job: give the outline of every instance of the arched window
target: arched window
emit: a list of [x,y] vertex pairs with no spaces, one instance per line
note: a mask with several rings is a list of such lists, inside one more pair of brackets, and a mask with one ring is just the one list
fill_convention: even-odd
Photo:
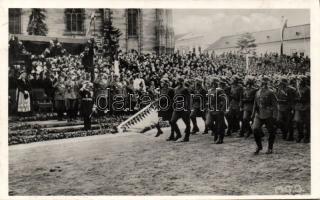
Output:
[[65,9],[66,25],[66,32],[68,32],[74,34],[83,34],[84,32],[84,28],[85,10],[83,9]]
[[138,9],[128,9],[127,15],[128,17],[128,24],[127,22],[128,28],[128,36],[131,37],[135,37],[137,36],[138,24]]
[[20,34],[21,32],[21,9],[11,8],[9,10],[9,33],[14,34]]

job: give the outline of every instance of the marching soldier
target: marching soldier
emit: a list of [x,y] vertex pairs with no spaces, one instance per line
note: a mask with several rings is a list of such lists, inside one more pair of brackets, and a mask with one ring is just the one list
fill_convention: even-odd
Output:
[[257,145],[257,149],[254,153],[256,156],[262,149],[261,130],[261,126],[265,124],[267,129],[269,133],[268,146],[267,154],[272,154],[273,152],[273,145],[275,138],[275,132],[273,124],[273,113],[276,107],[276,99],[274,94],[268,87],[269,78],[267,77],[262,77],[261,80],[261,85],[260,89],[256,92],[254,103],[253,110],[251,118],[253,118],[254,119],[253,124],[253,130],[255,141]]
[[252,114],[253,107],[255,95],[257,89],[253,87],[254,85],[254,81],[253,77],[248,77],[245,81],[245,88],[243,92],[243,97],[241,100],[241,110],[243,111],[242,124],[240,132],[240,137],[243,137],[245,133],[247,133],[246,138],[247,138],[252,134],[252,130],[250,124],[250,118]]
[[177,124],[177,122],[181,117],[184,122],[186,126],[184,139],[180,142],[189,142],[190,132],[190,94],[189,89],[184,86],[184,79],[180,76],[177,81],[178,81],[177,86],[175,89],[175,93],[174,97],[173,108],[174,109],[171,120],[171,124],[173,128],[177,135],[174,140],[175,141],[182,137],[180,130]]
[[225,129],[224,118],[224,114],[227,110],[227,97],[223,89],[219,87],[219,81],[217,78],[213,78],[212,81],[212,85],[211,89],[208,90],[208,109],[206,117],[206,128],[207,126],[209,130],[210,128],[214,134],[214,143],[217,144],[222,144],[223,142]]
[[[310,89],[308,85],[308,77],[304,76],[302,76],[299,81],[298,79],[297,86],[296,97],[295,114],[294,119],[297,125],[298,133],[298,137],[297,142],[301,142],[302,138],[305,143],[311,142],[310,141]],[[305,133],[304,131],[305,128]]]
[[[167,141],[171,141],[175,139],[174,132],[174,130],[170,121],[173,113],[172,101],[174,97],[174,92],[173,88],[169,87],[170,84],[169,79],[165,78],[162,78],[160,81],[159,100],[159,107],[158,116],[162,118],[162,121],[169,121],[171,128],[171,133]],[[158,137],[163,133],[160,127],[160,126],[159,122],[156,126],[158,132],[157,133],[155,137]]]
[[[293,116],[293,109],[295,90],[292,88],[288,86],[288,82],[286,78],[282,77],[279,81],[278,89],[276,90],[277,104],[278,111],[277,118],[277,124],[281,131],[283,136],[283,139],[286,140],[292,141],[293,139],[293,127],[289,125],[292,120]],[[289,132],[289,137],[288,134],[288,130]]]
[[229,97],[230,101],[230,108],[229,112],[227,116],[228,122],[229,127],[228,128],[227,135],[231,135],[234,132],[238,131],[240,128],[240,121],[241,117],[240,106],[240,102],[242,97],[243,89],[240,85],[240,78],[236,75],[232,77],[232,79],[231,88]]
[[[198,117],[202,117],[202,118],[205,122],[205,115],[204,108],[206,96],[206,91],[202,86],[202,80],[198,78],[196,79],[195,88],[193,93],[192,102],[192,108],[190,116],[193,126],[193,130],[192,130],[191,134],[195,134],[200,131],[198,127],[196,118]],[[203,132],[207,132],[207,130],[206,130]]]
[[79,93],[80,93],[81,99],[81,112],[84,122],[84,130],[86,130],[87,131],[91,129],[91,117],[94,111],[95,113],[96,109],[96,106],[94,106],[93,95],[93,84],[89,81],[84,81]]

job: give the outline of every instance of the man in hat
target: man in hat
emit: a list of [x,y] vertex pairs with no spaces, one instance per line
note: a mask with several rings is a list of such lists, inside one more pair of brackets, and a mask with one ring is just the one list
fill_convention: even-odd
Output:
[[182,137],[180,130],[177,124],[177,121],[181,118],[184,122],[186,126],[184,139],[180,142],[189,142],[190,132],[190,94],[189,89],[185,87],[184,82],[184,78],[182,77],[178,77],[177,82],[177,86],[175,89],[175,93],[173,103],[173,108],[174,110],[170,121],[173,128],[177,135],[174,139],[174,141],[176,141],[180,138]]
[[261,129],[262,125],[266,125],[267,130],[269,134],[268,143],[268,149],[266,153],[269,154],[273,153],[273,146],[275,138],[275,132],[273,122],[274,122],[273,117],[273,113],[276,108],[277,103],[276,102],[276,98],[274,93],[268,88],[269,78],[265,76],[261,78],[261,84],[260,88],[256,93],[254,103],[253,110],[251,118],[254,119],[253,124],[253,130],[255,141],[257,145],[256,151],[254,153],[256,156],[262,149],[262,143],[261,136],[262,138]]
[[[159,97],[159,108],[158,115],[162,120],[163,121],[169,121],[171,128],[171,133],[167,141],[171,141],[175,139],[174,132],[174,130],[170,121],[172,116],[173,110],[172,103],[174,96],[174,89],[170,87],[170,83],[168,78],[162,78],[160,81],[160,89],[156,91],[158,93]],[[155,137],[158,137],[163,133],[160,127],[160,126],[159,122],[156,126],[158,132],[157,133]]]
[[93,97],[93,83],[92,83],[89,81],[84,81],[80,90],[79,93],[81,97],[81,114],[83,118],[84,122],[84,130],[88,131],[89,130],[91,129],[91,117],[93,113],[96,109],[96,106],[94,106]]
[[240,78],[236,75],[235,74],[232,78],[231,88],[229,98],[230,102],[229,109],[230,109],[228,115],[227,114],[228,124],[229,125],[228,128],[227,135],[231,135],[234,132],[238,131],[240,128],[240,122],[241,116],[240,107],[240,103],[242,96],[243,92],[243,88],[240,85]]
[[248,138],[252,133],[252,130],[250,124],[250,118],[252,114],[253,107],[255,95],[257,89],[253,87],[254,85],[254,77],[247,77],[245,80],[245,86],[240,104],[241,108],[242,112],[243,110],[242,124],[240,132],[240,137],[243,137],[245,133],[247,133],[246,137]]
[[[293,110],[295,91],[294,89],[288,86],[288,82],[286,78],[282,76],[279,80],[277,89],[276,90],[277,103],[278,105],[277,124],[281,131],[283,136],[283,139],[286,140],[292,141],[294,139],[293,136],[293,126],[289,124],[291,124],[293,117]],[[288,134],[288,130],[289,132],[289,137]]]
[[[200,131],[199,130],[196,118],[201,116],[205,123],[205,113],[204,108],[206,96],[206,91],[202,86],[202,81],[200,78],[196,78],[195,87],[193,92],[191,96],[192,103],[191,107],[192,106],[190,117],[191,120],[193,125],[193,129],[191,133],[191,134],[195,134]],[[207,127],[204,132],[208,132]]]

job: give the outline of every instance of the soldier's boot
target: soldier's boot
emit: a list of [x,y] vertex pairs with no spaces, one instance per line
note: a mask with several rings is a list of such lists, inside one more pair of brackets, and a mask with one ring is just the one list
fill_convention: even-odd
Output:
[[287,141],[294,141],[294,130],[292,125],[289,125],[288,130],[288,136]]
[[215,144],[223,144],[224,135],[222,134],[220,134],[219,137],[218,142]]
[[172,126],[175,133],[176,131],[177,136],[176,134],[176,137],[174,137],[173,141],[177,141],[178,139],[182,137],[180,130],[176,123],[174,124],[172,124]]
[[298,122],[300,123],[297,123],[298,135],[298,137],[296,141],[298,143],[300,143],[303,138],[304,138],[303,131],[303,127],[302,123]]
[[195,125],[191,133],[191,134],[195,135],[198,131],[199,133],[199,128],[196,126]]
[[251,127],[249,127],[246,137],[247,138],[248,138],[252,135],[252,131]]
[[226,136],[231,136],[231,130],[229,126],[226,133]]
[[163,132],[160,127],[160,126],[159,122],[157,125],[156,123],[157,133],[155,136],[155,137],[159,137],[162,133],[163,135]]
[[273,146],[275,139],[275,133],[273,132],[269,132],[268,147],[268,151],[267,149],[266,154],[272,154],[273,152]]
[[306,131],[303,142],[306,143],[310,143],[310,134],[308,130],[306,130]]
[[208,134],[208,128],[209,127],[205,126],[205,129],[203,133],[202,132],[203,135]]
[[255,141],[257,145],[257,147],[254,153],[254,155],[258,155],[259,153],[263,148],[262,148],[261,133],[260,128],[256,129],[254,129],[253,132]]
[[219,138],[217,133],[215,133],[214,136],[214,143],[216,144],[217,143]]
[[259,153],[262,149],[262,147],[257,147],[254,153],[254,155],[258,155]]

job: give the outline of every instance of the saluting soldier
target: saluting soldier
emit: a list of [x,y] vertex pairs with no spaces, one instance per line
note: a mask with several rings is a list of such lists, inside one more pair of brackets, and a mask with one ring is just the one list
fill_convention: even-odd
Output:
[[173,128],[177,135],[174,140],[175,141],[182,137],[180,130],[177,124],[177,121],[181,118],[185,124],[186,126],[184,139],[180,142],[189,142],[190,132],[190,94],[189,90],[184,84],[184,78],[182,77],[178,77],[177,83],[177,87],[175,89],[175,93],[174,97],[173,108],[174,110],[172,115],[171,122]]
[[273,113],[276,108],[276,100],[275,95],[268,87],[269,78],[267,77],[262,77],[261,80],[261,84],[260,88],[256,93],[254,102],[253,111],[251,118],[253,118],[254,119],[253,124],[253,130],[255,141],[257,145],[256,151],[254,153],[256,156],[263,149],[261,137],[262,137],[261,132],[261,128],[265,123],[268,133],[269,133],[268,144],[268,149],[266,153],[269,154],[273,153],[273,146],[275,138],[275,132],[273,124]]
[[[308,77],[305,76],[299,77],[297,84],[296,98],[295,113],[294,119],[297,124],[298,133],[298,137],[297,142],[301,142],[302,138],[305,143],[311,142],[310,141],[310,89],[308,85]],[[305,133],[304,131],[305,128]]]
[[[277,124],[281,131],[284,140],[288,140],[292,141],[293,139],[293,130],[291,125],[291,129],[289,129],[291,120],[292,122],[293,114],[293,106],[294,102],[295,90],[292,88],[288,86],[288,82],[286,78],[282,77],[279,81],[278,88],[276,89],[277,105],[278,110],[277,119]],[[289,137],[288,134],[288,130],[289,132]]]
[[[192,98],[192,108],[190,116],[193,126],[193,130],[192,130],[191,134],[197,134],[195,133],[199,132],[199,127],[198,127],[196,118],[201,116],[205,123],[205,115],[204,108],[206,96],[206,91],[202,86],[202,80],[199,78],[198,78],[194,81],[196,81],[194,90]],[[206,132],[207,132],[207,130],[203,131]]]
[[[163,121],[169,121],[171,129],[171,133],[167,141],[171,141],[175,139],[173,125],[172,127],[171,120],[170,122],[172,116],[173,110],[172,103],[174,96],[174,89],[170,87],[170,83],[168,78],[162,78],[160,81],[160,90],[158,91],[159,93],[159,108],[158,115],[162,120]],[[155,137],[159,137],[163,132],[160,127],[160,125],[158,122],[156,126],[157,130],[157,133]]]
[[254,88],[254,78],[252,77],[247,77],[245,80],[245,88],[243,92],[243,96],[240,103],[241,105],[241,110],[243,111],[242,124],[240,132],[240,137],[243,137],[245,133],[247,133],[246,138],[247,138],[252,134],[252,130],[250,124],[251,117],[253,109],[253,107],[255,96],[257,90],[258,89]]

